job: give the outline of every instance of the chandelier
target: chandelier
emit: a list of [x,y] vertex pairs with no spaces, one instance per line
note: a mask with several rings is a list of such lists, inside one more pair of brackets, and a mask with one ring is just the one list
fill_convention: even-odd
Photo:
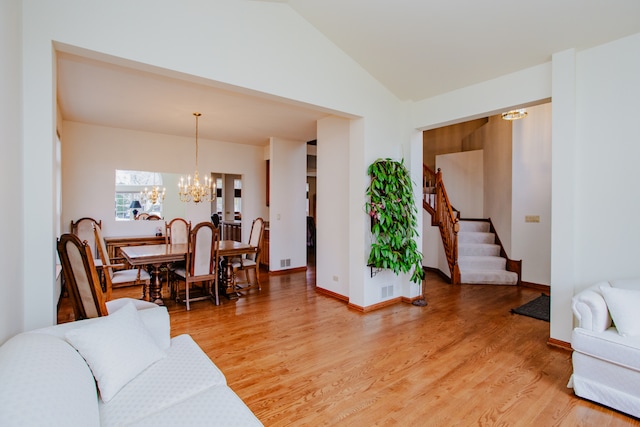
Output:
[[141,191],[140,195],[142,203],[146,203],[146,201],[150,201],[152,204],[156,204],[159,201],[164,201],[165,196],[166,192],[166,187],[160,190],[159,186],[155,185],[149,190],[145,187],[143,191]]
[[179,188],[179,197],[182,202],[190,202],[199,203],[203,201],[211,202],[215,200],[216,194],[215,186],[211,178],[207,176],[204,177],[204,184],[201,184],[199,177],[198,166],[198,119],[202,114],[198,112],[193,113],[196,119],[196,167],[193,182],[190,174],[185,181],[184,177],[181,177],[178,184]]

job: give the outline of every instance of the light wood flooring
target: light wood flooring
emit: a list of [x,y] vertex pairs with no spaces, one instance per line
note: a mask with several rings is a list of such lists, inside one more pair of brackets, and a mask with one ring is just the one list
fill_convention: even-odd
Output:
[[[193,303],[191,311],[171,301],[166,302],[171,316],[172,336],[189,333],[223,372],[232,388],[266,426],[640,426],[639,420],[576,397],[566,386],[571,373],[570,351],[547,346],[549,323],[510,313],[510,309],[536,298],[541,291],[507,286],[451,286],[432,273],[427,276],[427,307],[400,303],[365,314],[348,309],[345,303],[317,292],[315,288],[315,269],[276,276],[262,272],[263,286],[234,301],[222,298],[220,307],[206,301]],[[139,296],[139,288],[116,289],[113,296]],[[63,298],[59,315],[60,321],[72,320],[67,303]]]

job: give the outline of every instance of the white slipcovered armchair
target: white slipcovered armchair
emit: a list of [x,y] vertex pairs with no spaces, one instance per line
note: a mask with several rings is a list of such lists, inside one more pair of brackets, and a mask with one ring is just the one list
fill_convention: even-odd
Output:
[[572,300],[572,309],[577,322],[572,334],[573,362],[573,374],[569,383],[576,395],[612,408],[636,417],[640,417],[640,278],[600,282],[576,294]]

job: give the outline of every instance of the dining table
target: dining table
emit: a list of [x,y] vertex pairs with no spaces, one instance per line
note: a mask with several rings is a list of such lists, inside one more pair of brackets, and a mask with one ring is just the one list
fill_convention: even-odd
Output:
[[[184,243],[180,244],[158,244],[152,245],[130,246],[120,248],[121,253],[130,265],[135,266],[153,266],[152,277],[149,292],[144,292],[149,300],[159,305],[163,305],[162,294],[161,269],[165,264],[181,261],[185,261],[188,250],[188,245]],[[248,244],[232,240],[219,240],[218,254],[222,261],[221,265],[225,272],[221,276],[225,290],[225,296],[231,299],[238,298],[238,293],[233,289],[232,270],[231,265],[227,260],[233,257],[249,253],[255,252],[257,248]]]

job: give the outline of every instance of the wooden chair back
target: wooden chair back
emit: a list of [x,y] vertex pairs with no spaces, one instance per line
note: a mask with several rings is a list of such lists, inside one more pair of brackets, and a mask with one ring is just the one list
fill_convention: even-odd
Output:
[[261,250],[262,242],[264,231],[264,218],[258,217],[253,221],[249,239],[249,245],[256,247],[258,249],[254,252],[250,253],[246,255],[246,258],[256,262],[257,264],[259,261],[259,257]]
[[165,240],[167,244],[185,244],[189,242],[189,234],[191,230],[191,223],[181,218],[176,218],[168,222],[170,223],[165,222]]
[[207,279],[201,278],[207,276],[212,276],[215,274],[218,262],[218,251],[220,236],[220,230],[208,222],[201,222],[192,229],[189,235],[189,248],[187,256],[188,275],[194,278],[200,277],[200,280],[210,280],[214,277]]
[[96,258],[98,257],[97,248],[95,237],[93,229],[95,224],[100,228],[103,222],[89,217],[84,217],[75,221],[71,220],[71,228],[70,226],[71,233],[77,235],[81,241],[86,241],[88,242],[93,254]]
[[96,226],[95,225],[94,231],[96,242],[98,249],[99,256],[102,262],[103,273],[105,277],[107,295],[107,299],[111,297],[111,292],[113,285],[113,278],[114,274],[113,265],[108,253],[106,243],[102,235],[101,228]]
[[187,264],[186,285],[188,290],[191,283],[213,281],[215,285],[215,292],[216,305],[219,305],[218,294],[218,274],[219,256],[218,252],[220,237],[220,229],[215,227],[209,222],[201,222],[194,227],[189,234],[189,242],[186,262]]
[[75,234],[64,233],[57,242],[57,248],[66,285],[70,295],[76,320],[105,316],[108,314],[102,289],[89,244],[85,241],[81,241]]

